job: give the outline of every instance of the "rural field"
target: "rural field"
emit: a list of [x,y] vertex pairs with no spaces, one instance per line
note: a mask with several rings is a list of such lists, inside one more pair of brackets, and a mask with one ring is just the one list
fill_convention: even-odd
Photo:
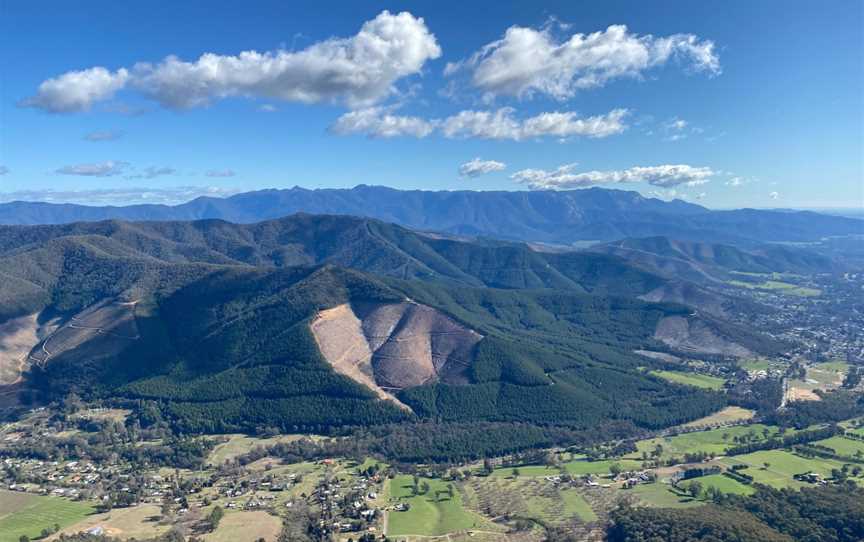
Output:
[[511,477],[491,476],[489,477],[474,477],[468,485],[470,498],[468,504],[488,517],[509,516],[526,518],[551,524],[564,523],[588,523],[597,521],[598,516],[584,495],[577,489],[559,487],[543,478],[531,477]]
[[682,425],[681,427],[690,428],[701,428],[727,424],[749,420],[755,416],[755,411],[737,406],[729,406],[713,414]]
[[641,461],[623,458],[621,459],[614,459],[595,461],[590,461],[583,459],[579,459],[562,464],[568,473],[574,476],[579,476],[588,474],[604,476],[609,474],[612,465],[617,464],[623,470],[632,470],[641,469]]
[[666,380],[680,384],[688,385],[701,388],[715,390],[721,390],[725,382],[722,378],[688,372],[671,371],[663,370],[657,370],[650,373]]
[[275,542],[279,535],[282,524],[280,518],[263,511],[244,511],[242,512],[230,512],[226,514],[215,532],[204,535],[204,541],[209,542],[255,542],[262,539],[268,542]]
[[115,509],[110,512],[90,515],[77,522],[66,527],[61,532],[68,534],[72,534],[98,527],[107,535],[126,538],[146,538],[163,534],[169,530],[169,525],[160,524],[157,520],[161,514],[159,506],[150,504],[132,507]]
[[411,507],[406,511],[388,511],[385,531],[388,536],[414,535],[427,536],[437,536],[465,530],[498,530],[494,524],[463,506],[462,497],[455,483],[449,484],[441,480],[421,478],[419,484],[428,483],[428,492],[414,495],[412,475],[399,475],[389,481],[389,494],[391,506],[401,502]]
[[810,485],[805,483],[794,480],[793,475],[809,472],[817,473],[825,477],[830,477],[831,469],[842,469],[842,463],[831,459],[815,458],[804,458],[786,450],[767,450],[721,459],[720,463],[728,467],[738,464],[744,464],[749,466],[743,472],[753,477],[755,483],[759,483],[778,488],[790,487],[795,488]]
[[789,395],[792,397],[807,400],[818,400],[819,397],[813,391],[818,389],[825,390],[836,389],[842,384],[844,377],[848,370],[848,365],[844,362],[836,361],[822,363],[816,364],[807,368],[805,379],[794,379],[789,381]]
[[735,438],[746,438],[754,441],[763,440],[766,435],[770,438],[778,433],[778,428],[761,424],[750,424],[681,434],[676,436],[662,437],[644,440],[637,442],[637,453],[624,456],[634,460],[640,458],[642,453],[651,454],[658,446],[662,447],[661,458],[665,459],[675,456],[681,456],[688,453],[702,453],[721,455],[730,447],[735,445]]
[[227,440],[215,446],[208,458],[208,464],[216,466],[220,465],[226,461],[233,460],[259,446],[270,446],[282,442],[289,442],[302,437],[295,435],[281,435],[274,437],[267,438],[255,437],[239,434],[226,435]]
[[693,480],[689,480],[679,483],[680,487],[687,489],[694,481],[698,481],[701,485],[703,490],[703,496],[705,491],[712,487],[724,493],[732,494],[747,495],[754,493],[755,489],[750,486],[737,481],[721,474],[715,474],[702,477]]
[[834,450],[837,454],[848,457],[862,457],[864,460],[864,441],[848,438],[838,435],[822,441],[817,441],[816,444],[828,447]]
[[805,297],[817,297],[821,295],[821,290],[814,288],[805,287],[790,283],[777,280],[767,280],[760,283],[756,283],[734,280],[728,282],[730,285],[743,288],[773,291],[784,294]]
[[704,504],[688,495],[683,495],[678,492],[668,483],[656,482],[648,484],[641,484],[631,489],[621,491],[636,498],[642,504],[649,507],[666,508],[690,508]]
[[0,542],[19,542],[19,538],[23,535],[33,539],[40,537],[43,529],[52,529],[57,525],[61,528],[77,522],[89,514],[93,512],[93,507],[87,503],[77,502],[55,497],[46,497],[16,492],[0,491]]

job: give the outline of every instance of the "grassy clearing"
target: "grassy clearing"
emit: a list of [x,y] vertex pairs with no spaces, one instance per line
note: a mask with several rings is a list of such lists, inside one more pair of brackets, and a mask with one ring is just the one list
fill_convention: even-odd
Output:
[[164,524],[160,524],[157,519],[161,514],[159,505],[141,505],[136,507],[126,508],[118,508],[106,513],[90,515],[62,530],[63,533],[72,534],[84,531],[98,526],[102,528],[107,535],[126,538],[150,538],[158,536],[167,532],[171,526]]
[[126,409],[100,408],[92,408],[80,411],[71,417],[74,419],[105,420],[109,420],[122,423],[133,411]]
[[808,485],[794,480],[793,475],[808,472],[818,473],[824,477],[829,477],[832,469],[842,467],[842,463],[833,460],[817,458],[804,458],[784,450],[768,450],[733,457],[723,458],[720,462],[730,467],[735,464],[745,464],[751,467],[743,471],[752,476],[755,483],[760,483],[777,488],[791,487],[795,488]]
[[837,454],[849,457],[854,457],[859,452],[864,456],[864,442],[843,437],[844,436],[837,436],[814,443],[816,444],[828,447],[834,449]]
[[847,420],[838,424],[841,426],[848,432],[864,436],[864,418],[852,418],[854,419]]
[[276,542],[282,527],[281,519],[263,511],[244,511],[227,513],[220,523],[218,528],[215,532],[204,535],[204,541],[209,542],[254,542],[260,539],[270,542]]
[[649,484],[640,484],[631,489],[621,491],[627,491],[635,495],[643,505],[651,507],[668,508],[685,508],[699,506],[703,503],[689,496],[684,496],[675,491],[671,485],[658,482]]
[[[635,470],[641,468],[641,460],[621,459],[590,461],[581,456],[577,456],[573,460],[560,464],[570,475],[579,476],[588,474],[602,476],[609,475],[611,465],[618,463],[623,470]],[[542,465],[526,465],[517,467],[520,478],[533,478],[560,475],[559,467],[554,467]],[[513,478],[513,467],[501,467],[493,470],[491,477],[496,478]]]
[[568,462],[563,465],[570,475],[577,476],[588,474],[604,476],[609,474],[609,470],[612,465],[617,463],[623,470],[636,470],[641,469],[642,462],[638,460],[633,460],[624,458],[619,460],[605,460],[597,461],[577,460]]
[[784,294],[805,297],[815,297],[821,295],[821,290],[807,287],[800,286],[786,282],[775,280],[767,280],[760,283],[756,283],[734,280],[726,282],[730,285],[743,288],[775,291]]
[[412,477],[408,475],[400,475],[389,481],[391,503],[402,502],[411,505],[408,511],[389,511],[386,530],[388,536],[414,535],[429,536],[438,536],[467,529],[490,528],[492,523],[463,507],[460,493],[454,483],[451,497],[446,481],[422,478],[420,482],[429,484],[429,489],[426,494],[414,495],[412,490],[413,484]]
[[527,518],[549,524],[597,521],[598,517],[579,490],[571,488],[560,488],[542,478],[530,477],[507,478],[490,476],[473,478],[465,487],[467,497],[466,501],[471,508],[482,512],[485,516],[494,517],[505,516]]
[[807,380],[816,382],[816,385],[825,388],[832,388],[840,386],[849,368],[847,363],[839,361],[831,361],[814,365],[807,370]]
[[812,392],[817,389],[828,390],[834,389],[840,386],[848,370],[848,366],[845,362],[837,361],[832,361],[813,365],[807,368],[806,378],[803,380],[790,380],[790,387],[792,392],[804,397],[815,400],[819,397]]
[[281,435],[269,438],[261,438],[248,436],[240,434],[228,435],[228,440],[215,446],[208,459],[209,465],[220,465],[227,460],[232,460],[242,455],[247,453],[257,446],[267,446],[282,442],[288,442],[302,438],[297,435]]
[[585,522],[597,521],[597,516],[582,496],[573,489],[568,490],[558,491],[553,496],[527,495],[525,499],[526,508],[522,515],[549,523],[558,523],[564,520],[575,517]]
[[[558,468],[541,465],[527,465],[517,467],[520,477],[533,477],[554,476],[559,474]],[[512,477],[513,467],[504,467],[502,468],[494,469],[491,476],[496,477]]]
[[70,501],[66,499],[0,491],[0,542],[18,542],[20,537],[24,535],[34,539],[40,536],[43,529],[52,529],[56,524],[62,528],[79,521],[93,511],[93,507],[87,503]]
[[597,521],[598,517],[584,498],[579,493],[574,490],[561,491],[561,499],[564,504],[564,515],[569,517],[574,515],[586,522],[590,522]]
[[753,410],[735,406],[730,406],[706,417],[698,419],[683,425],[682,427],[692,428],[693,427],[707,427],[721,424],[725,424],[752,419],[756,415]]
[[[696,453],[703,452],[709,454],[721,455],[730,447],[735,446],[735,438],[748,438],[754,441],[763,440],[766,434],[770,438],[778,433],[777,427],[760,424],[751,424],[682,434],[675,436],[648,439],[637,442],[637,452],[626,457],[633,459],[639,459],[643,452],[650,454],[659,446],[663,447],[661,457],[665,459],[674,456],[682,456],[688,453]],[[790,434],[794,431],[786,431]]]
[[721,474],[716,474],[685,481],[678,484],[686,490],[694,481],[698,481],[703,486],[703,492],[707,492],[709,487],[713,487],[721,492],[729,494],[748,495],[755,493],[755,489],[751,486],[739,482]]
[[675,383],[693,386],[706,389],[717,390],[722,390],[725,381],[721,378],[689,372],[667,371],[661,371],[652,371],[651,374]]

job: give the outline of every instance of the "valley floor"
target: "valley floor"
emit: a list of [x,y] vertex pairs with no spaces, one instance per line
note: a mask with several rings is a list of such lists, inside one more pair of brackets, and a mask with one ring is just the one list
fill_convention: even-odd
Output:
[[[683,508],[703,506],[714,492],[746,495],[754,492],[754,484],[794,488],[833,483],[840,476],[864,486],[864,418],[843,422],[846,433],[811,443],[834,451],[834,457],[807,457],[793,447],[730,455],[725,452],[741,441],[755,443],[777,436],[778,427],[748,422],[748,411],[725,411],[667,434],[636,442],[636,450],[622,456],[591,459],[582,453],[559,449],[529,456],[505,458],[441,469],[417,464],[398,471],[392,466],[369,458],[359,463],[343,457],[293,463],[259,451],[263,447],[295,442],[302,437],[289,435],[265,438],[237,435],[224,436],[201,467],[190,469],[142,469],[137,465],[110,465],[84,461],[51,462],[5,457],[5,491],[0,492],[0,542],[16,542],[21,536],[55,538],[61,533],[88,532],[138,540],[176,530],[214,542],[276,541],[281,531],[301,524],[341,541],[356,540],[362,533],[386,534],[390,539],[411,542],[474,540],[540,541],[550,529],[562,529],[586,540],[601,540],[608,514],[622,502],[648,507]],[[129,485],[140,483],[133,506],[100,507],[99,488],[125,491],[108,481],[118,479]],[[27,437],[27,423],[4,428],[4,444]],[[217,506],[226,513],[215,529],[207,519]],[[97,411],[93,415],[123,418],[124,411]],[[701,460],[684,464],[683,456],[699,455]]]

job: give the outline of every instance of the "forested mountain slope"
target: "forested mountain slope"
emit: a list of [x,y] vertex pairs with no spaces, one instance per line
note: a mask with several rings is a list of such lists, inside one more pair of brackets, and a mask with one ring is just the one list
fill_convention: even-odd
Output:
[[[235,225],[219,221],[184,223],[97,223],[34,227],[8,227],[0,230],[0,321],[30,325],[36,341],[26,356],[27,384],[47,399],[75,391],[86,396],[123,400],[186,431],[230,431],[273,426],[288,431],[386,423],[410,419],[524,422],[586,428],[611,419],[635,427],[661,427],[704,415],[724,404],[721,395],[660,381],[640,368],[651,364],[633,350],[666,348],[657,334],[661,322],[677,319],[708,327],[725,340],[746,341],[754,349],[778,347],[754,334],[681,305],[640,301],[634,298],[667,280],[633,268],[617,257],[585,253],[541,254],[524,245],[498,242],[467,242],[424,235],[369,219],[302,215],[259,224]],[[348,306],[369,343],[373,378],[396,399],[392,401],[353,375],[335,370],[311,328],[323,312]],[[375,331],[396,325],[422,331],[410,356],[375,344],[391,335]],[[416,365],[386,365],[395,358],[416,360]],[[381,312],[402,311],[392,318]]]
[[639,267],[660,275],[698,282],[723,281],[733,278],[735,273],[794,273],[807,274],[832,272],[841,268],[839,263],[824,255],[803,249],[777,245],[758,245],[745,249],[723,244],[677,240],[666,237],[651,237],[647,238],[624,239],[590,247],[591,252],[618,256]]
[[137,266],[150,267],[174,263],[286,267],[327,263],[405,279],[443,280],[464,285],[509,288],[554,288],[623,295],[642,294],[655,288],[667,280],[636,268],[617,257],[588,253],[539,253],[524,244],[493,241],[466,241],[422,234],[375,220],[355,217],[301,214],[254,224],[234,224],[218,220],[187,222],[150,222],[130,223],[115,221],[36,227],[0,226],[0,272],[19,279],[39,285],[46,285],[57,269],[42,269],[79,252],[92,259],[138,260]]

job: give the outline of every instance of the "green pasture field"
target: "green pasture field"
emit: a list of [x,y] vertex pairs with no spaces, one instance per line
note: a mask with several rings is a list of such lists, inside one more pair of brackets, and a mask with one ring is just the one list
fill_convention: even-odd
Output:
[[814,444],[825,446],[833,449],[839,455],[850,457],[856,457],[856,453],[860,452],[863,459],[864,457],[864,441],[855,440],[850,438],[846,438],[838,435],[824,440],[815,442]]
[[391,503],[404,502],[410,505],[409,511],[388,511],[386,531],[387,536],[417,535],[426,536],[438,536],[453,532],[475,528],[479,529],[490,527],[489,521],[463,507],[461,496],[454,482],[452,498],[447,491],[448,482],[435,479],[421,478],[420,483],[426,482],[430,488],[427,494],[413,495],[412,491],[413,481],[411,475],[399,475],[389,481],[389,491]]
[[642,504],[649,507],[666,508],[688,508],[702,505],[702,502],[689,496],[680,495],[671,485],[658,482],[647,484],[640,484],[630,489],[624,489],[620,490],[631,493],[637,497]]
[[709,487],[713,487],[722,492],[728,494],[749,495],[755,492],[755,489],[751,486],[737,481],[721,474],[715,474],[681,482],[679,486],[686,489],[696,480],[703,486],[703,496]]
[[759,283],[754,283],[735,280],[726,282],[733,286],[750,289],[768,290],[777,291],[784,294],[793,295],[804,297],[816,297],[821,295],[821,290],[807,287],[800,286],[786,282],[775,280],[769,280]]
[[716,377],[694,373],[673,371],[661,371],[659,370],[650,372],[654,375],[675,383],[693,386],[706,389],[717,390],[721,390],[725,382],[724,379]]
[[[681,456],[687,453],[697,453],[701,452],[718,455],[722,455],[727,449],[736,445],[734,437],[743,437],[747,435],[754,435],[754,441],[765,439],[764,433],[767,429],[769,439],[779,432],[778,427],[761,424],[751,424],[687,433],[674,436],[653,438],[636,442],[637,453],[624,456],[631,459],[639,459],[644,451],[650,454],[658,444],[663,448],[661,457],[665,459],[674,456]],[[789,430],[786,434],[791,434],[795,431]],[[724,440],[723,434],[727,435]]]
[[683,424],[683,427],[703,427],[724,424],[752,419],[755,415],[755,411],[737,406],[730,406],[708,416]]
[[793,475],[808,472],[813,472],[830,478],[831,470],[842,467],[842,463],[834,460],[818,458],[805,458],[784,450],[767,450],[731,457],[723,458],[720,462],[729,467],[736,464],[745,464],[750,466],[742,472],[754,477],[754,483],[760,483],[777,488],[791,487],[795,488],[810,485],[805,483],[794,480]]
[[18,542],[22,534],[34,540],[39,537],[43,529],[52,529],[57,524],[61,528],[77,522],[95,510],[89,503],[72,501],[57,497],[50,497],[6,491],[0,491],[0,542]]

